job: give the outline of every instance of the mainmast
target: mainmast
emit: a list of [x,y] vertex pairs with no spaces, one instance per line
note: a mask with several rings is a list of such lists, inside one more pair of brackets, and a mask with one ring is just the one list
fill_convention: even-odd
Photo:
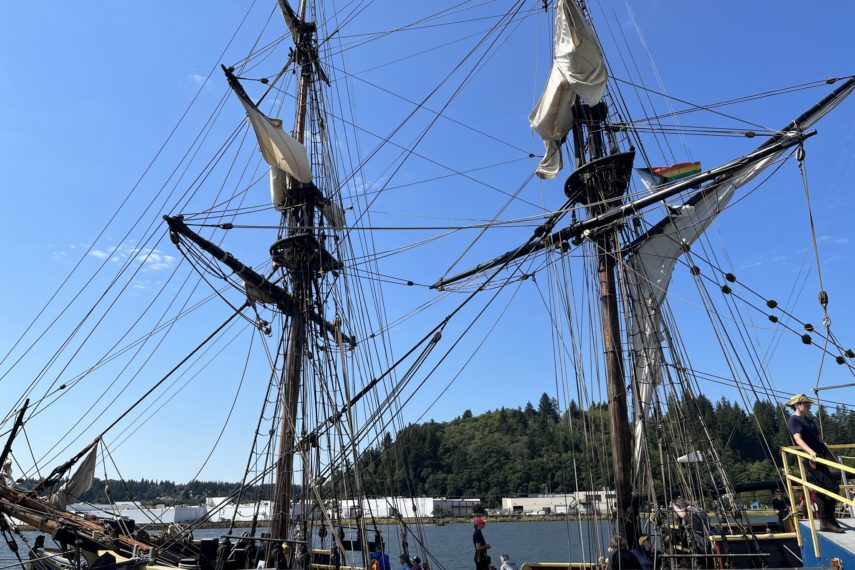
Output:
[[[632,479],[631,434],[628,416],[626,384],[619,319],[616,277],[616,258],[618,250],[618,225],[612,225],[602,230],[593,240],[597,253],[601,322],[604,352],[616,500],[617,529],[632,545],[638,534],[636,511],[632,504]],[[577,101],[573,108],[573,137],[577,168],[565,183],[565,192],[571,204],[579,203],[586,208],[590,217],[595,217],[621,204],[628,187],[635,151],[620,152],[614,132],[607,128],[608,107],[604,101],[592,106]]]

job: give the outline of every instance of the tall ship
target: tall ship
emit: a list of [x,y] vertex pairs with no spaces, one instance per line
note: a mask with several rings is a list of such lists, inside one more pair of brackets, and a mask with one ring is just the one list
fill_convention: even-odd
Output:
[[[852,162],[851,148],[820,143],[824,126],[849,107],[855,77],[842,73],[805,82],[733,90],[695,102],[666,92],[632,7],[572,0],[377,4],[280,0],[246,8],[220,61],[197,80],[198,90],[139,181],[31,319],[4,345],[0,369],[4,400],[0,528],[24,565],[41,570],[127,567],[213,570],[374,568],[377,554],[426,561],[431,568],[451,568],[423,530],[431,512],[383,523],[366,500],[382,487],[389,497],[412,497],[419,471],[394,437],[423,417],[452,417],[478,405],[459,402],[463,382],[483,401],[494,402],[492,393],[522,394],[519,384],[542,385],[565,463],[542,470],[547,483],[563,477],[567,493],[604,492],[608,508],[588,514],[567,510],[567,534],[579,537],[563,560],[526,559],[523,568],[605,568],[609,540],[635,545],[650,537],[660,567],[774,568],[855,566],[848,538],[818,532],[813,511],[760,522],[739,498],[744,489],[782,490],[793,514],[799,495],[832,494],[840,503],[841,526],[851,527],[848,448],[854,438],[831,441],[835,458],[817,460],[842,475],[837,494],[822,488],[809,476],[812,459],[780,432],[788,413],[777,356],[818,363],[801,390],[845,415],[855,356],[850,343],[843,284],[821,254],[827,241],[810,169],[813,149]],[[66,510],[89,488],[96,473],[122,481],[124,460],[140,473],[147,463],[175,464],[197,481],[213,461],[239,469],[241,479],[222,506],[256,501],[258,506],[248,528],[216,509],[194,524],[154,530],[155,522],[89,517]],[[774,271],[773,253],[759,251],[769,234],[791,232],[777,216],[801,212],[801,267],[773,278],[734,264],[715,231],[720,219],[751,207],[739,248],[756,250],[757,264]],[[725,385],[753,412],[751,426],[736,425],[725,440],[708,429],[710,385]],[[763,481],[730,472],[740,433],[755,428],[762,433]],[[215,520],[228,523],[221,536],[199,539],[192,534]],[[440,495],[459,494],[452,475],[430,486]],[[701,157],[688,150],[693,139],[711,140]],[[42,533],[32,542],[17,527],[21,521]],[[742,114],[753,104],[763,119]]]

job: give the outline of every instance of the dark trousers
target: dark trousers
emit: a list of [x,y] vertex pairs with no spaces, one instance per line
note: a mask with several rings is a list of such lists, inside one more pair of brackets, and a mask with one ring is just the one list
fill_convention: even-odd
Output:
[[[828,466],[817,463],[815,469],[808,464],[809,469],[808,474],[810,479],[822,488],[835,493],[839,493],[839,488],[838,479],[831,472]],[[817,504],[820,521],[825,522],[833,521],[836,507],[838,501],[835,499],[817,492]]]

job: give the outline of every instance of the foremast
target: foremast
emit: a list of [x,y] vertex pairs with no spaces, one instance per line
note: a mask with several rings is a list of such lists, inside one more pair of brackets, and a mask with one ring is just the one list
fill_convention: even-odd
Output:
[[[313,84],[319,81],[329,82],[318,59],[316,24],[306,20],[307,0],[301,0],[296,12],[286,0],[277,0],[295,46],[277,79],[294,66],[299,67],[293,135],[284,132],[281,120],[266,116],[245,91],[233,69],[223,66],[229,84],[243,105],[257,137],[262,156],[270,166],[271,196],[274,208],[281,213],[277,239],[270,247],[272,271],[269,277],[261,275],[217,245],[194,232],[186,223],[183,216],[165,216],[173,242],[180,247],[182,240],[190,241],[241,277],[248,301],[240,310],[258,302],[272,306],[284,316],[279,353],[284,362],[278,372],[279,391],[276,434],[275,479],[270,535],[275,541],[296,542],[298,560],[305,560],[310,554],[308,526],[293,529],[292,502],[296,455],[318,448],[317,438],[307,437],[305,427],[298,433],[302,395],[306,388],[303,377],[308,371],[303,361],[310,357],[309,344],[311,334],[322,335],[343,349],[355,347],[355,338],[342,332],[340,319],[327,320],[322,306],[317,303],[315,292],[321,292],[321,279],[343,268],[343,264],[324,247],[326,233],[320,222],[321,215],[337,228],[344,224],[344,213],[315,185],[310,156],[305,143],[315,147],[315,138],[306,136],[306,130],[323,127],[322,120],[312,121]],[[313,483],[307,458],[301,466],[303,488],[307,490]],[[268,322],[260,321],[256,324],[269,335]]]
[[[314,275],[309,257],[313,255],[312,246],[317,245],[314,201],[305,199],[306,185],[291,177],[287,177],[280,234],[284,266],[290,276],[295,303],[298,308],[292,317],[287,345],[286,360],[280,384],[282,388],[282,409],[271,530],[272,539],[285,540],[290,536],[291,499],[297,438],[296,423],[302,387],[301,379],[303,359],[306,349],[306,313],[313,305],[312,282]],[[305,21],[307,0],[301,0],[296,14],[287,0],[277,0],[294,41],[296,62],[300,69],[293,136],[298,143],[303,144],[308,113],[308,96],[317,57],[315,46],[316,28],[314,23]]]

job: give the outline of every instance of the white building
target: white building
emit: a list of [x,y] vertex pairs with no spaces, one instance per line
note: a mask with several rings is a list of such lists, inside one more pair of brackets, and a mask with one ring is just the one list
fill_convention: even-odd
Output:
[[406,518],[429,517],[468,517],[473,515],[475,510],[480,506],[480,499],[459,499],[416,497],[384,497],[368,499],[340,501],[338,507],[341,515],[346,517],[353,518],[357,516],[360,506],[364,515],[380,518],[387,518],[400,516]]
[[273,506],[271,501],[261,501],[257,507],[255,503],[245,503],[238,505],[228,501],[228,497],[206,498],[206,505],[208,512],[212,513],[210,519],[215,522],[220,521],[229,521],[233,518],[238,521],[250,521],[256,513],[256,508],[258,508],[258,520],[270,520],[272,517]]
[[[240,521],[250,521],[257,513],[258,521],[268,521],[272,519],[273,505],[271,501],[263,501],[258,505],[251,503],[235,504],[226,497],[207,498],[204,506],[171,506],[161,505],[146,508],[135,502],[118,502],[112,505],[79,503],[68,505],[68,510],[83,515],[91,515],[99,517],[125,517],[133,520],[138,524],[157,523],[161,524],[190,523],[207,516],[213,522],[229,521],[233,519]],[[400,516],[407,518],[442,517],[471,517],[480,505],[480,499],[458,499],[415,497],[386,497],[370,499],[341,501],[337,505],[340,516],[353,519],[357,516],[360,506],[365,517],[394,518]],[[299,514],[300,504],[293,506],[293,514]],[[332,515],[332,505],[328,505],[328,515]]]
[[502,499],[502,514],[533,514],[537,515],[556,514],[608,515],[613,509],[615,504],[615,491],[605,489],[590,491],[580,491],[564,494],[546,494]]
[[128,501],[123,501],[112,504],[97,504],[77,503],[68,505],[67,510],[73,512],[101,517],[124,517],[134,520],[137,524],[160,523],[164,524],[179,523],[191,523],[206,516],[208,509],[204,506],[188,506],[184,505],[174,506],[159,505],[154,507],[144,507],[137,503]]

